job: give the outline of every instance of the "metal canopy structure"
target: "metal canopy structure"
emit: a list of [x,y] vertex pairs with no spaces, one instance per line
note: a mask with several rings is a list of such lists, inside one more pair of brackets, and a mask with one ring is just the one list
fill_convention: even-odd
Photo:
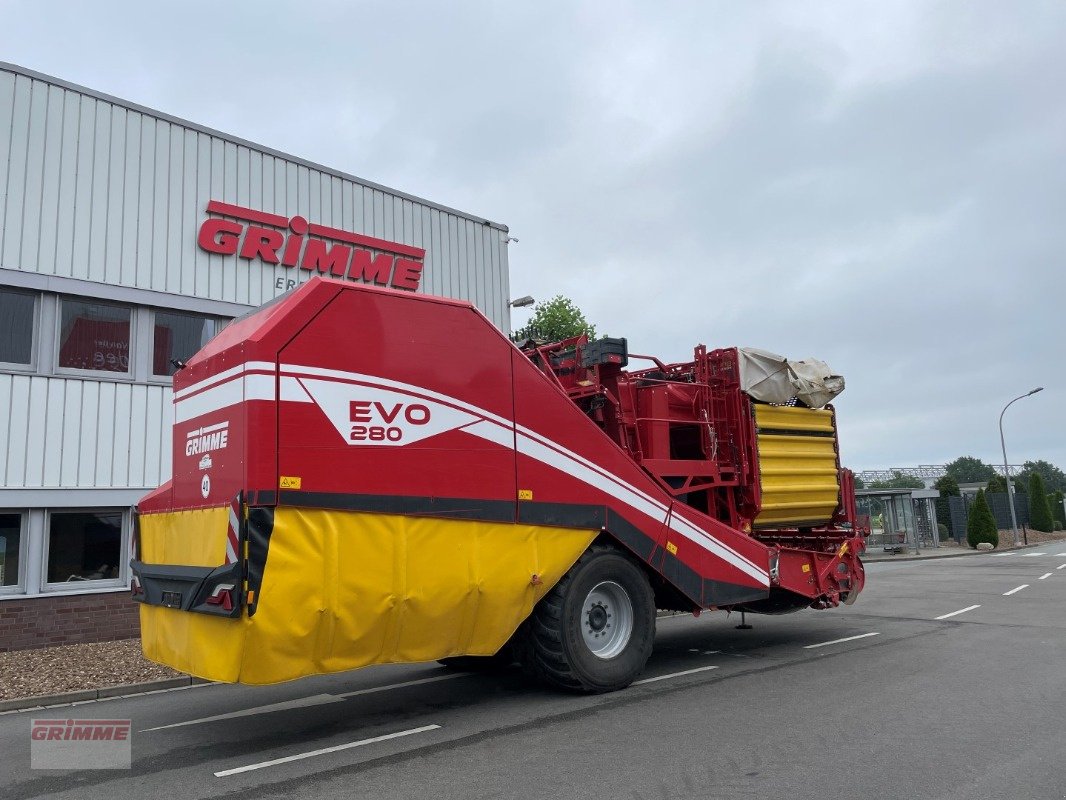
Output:
[[[908,467],[891,467],[886,469],[866,470],[856,473],[856,477],[868,485],[870,482],[891,480],[900,474],[922,479],[938,479],[946,474],[946,465],[919,465]],[[1023,470],[1023,465],[1009,465],[1010,475],[1019,475]],[[1003,465],[996,465],[986,464],[998,474],[1002,475],[1004,471]]]

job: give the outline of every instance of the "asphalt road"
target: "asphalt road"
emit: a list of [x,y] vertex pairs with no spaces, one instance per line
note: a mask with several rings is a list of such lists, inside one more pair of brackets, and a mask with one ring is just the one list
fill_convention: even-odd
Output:
[[[52,709],[0,714],[0,798],[203,798],[225,796],[320,798],[698,798],[1064,798],[1066,790],[1066,545],[1016,553],[870,565],[867,590],[853,607],[775,617],[747,617],[754,630],[736,630],[737,615],[679,616],[660,620],[655,651],[643,680],[625,691],[596,697],[564,695],[529,684],[516,671],[492,676],[453,673],[436,665],[389,666],[269,687],[210,685]],[[32,771],[28,762],[32,717],[132,718],[133,770],[68,772]]]

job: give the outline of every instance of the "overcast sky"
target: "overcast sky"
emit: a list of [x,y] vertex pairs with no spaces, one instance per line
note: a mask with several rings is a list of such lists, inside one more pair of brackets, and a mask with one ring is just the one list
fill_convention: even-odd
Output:
[[698,344],[756,346],[794,357],[820,357],[847,378],[847,391],[837,400],[844,463],[856,469],[943,463],[962,454],[999,462],[998,415],[1005,402],[1039,384],[1046,390],[1011,407],[1005,428],[1011,463],[1043,458],[1066,468],[1063,417],[1066,395],[1066,2],[974,2],[402,3],[172,3],[169,16],[155,3],[0,2],[0,58],[105,92],[509,225],[512,295],[569,295],[604,334],[628,336],[631,349],[680,361]]

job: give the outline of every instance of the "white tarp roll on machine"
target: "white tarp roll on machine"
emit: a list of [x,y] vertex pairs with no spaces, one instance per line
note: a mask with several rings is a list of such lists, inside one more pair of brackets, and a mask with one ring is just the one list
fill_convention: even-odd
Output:
[[825,362],[812,358],[794,361],[774,353],[754,348],[738,348],[741,389],[752,398],[762,402],[781,405],[786,404],[794,397],[808,408],[821,409],[844,390],[845,384],[844,377],[834,374]]

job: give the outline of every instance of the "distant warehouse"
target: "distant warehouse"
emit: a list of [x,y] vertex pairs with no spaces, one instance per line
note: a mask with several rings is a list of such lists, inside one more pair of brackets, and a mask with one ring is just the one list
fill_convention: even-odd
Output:
[[229,322],[315,274],[464,299],[474,302],[497,326],[508,331],[507,227],[442,206],[106,95],[0,62],[0,650],[136,635],[136,613],[127,595],[131,507],[144,493],[170,478],[172,406],[171,377],[178,365]]

